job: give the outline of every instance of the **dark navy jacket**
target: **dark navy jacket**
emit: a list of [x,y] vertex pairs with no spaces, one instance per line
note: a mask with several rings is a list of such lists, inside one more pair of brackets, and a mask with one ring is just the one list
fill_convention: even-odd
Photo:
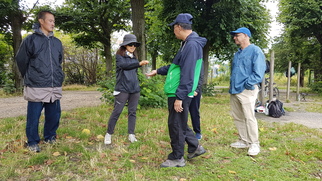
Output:
[[131,57],[127,55],[123,56],[117,54],[116,57],[116,80],[115,91],[117,91],[127,93],[136,93],[140,92],[140,87],[138,77],[138,68],[140,67],[139,62],[135,57],[131,58]]
[[[197,72],[201,72],[203,55],[203,49],[208,39],[199,36],[196,32],[192,32],[186,39],[182,44],[173,61],[171,65],[162,67],[157,70],[157,73],[163,75],[167,75],[167,79],[165,84],[165,88],[173,87],[175,90],[175,92],[165,91],[169,98],[175,96],[178,100],[183,100],[189,96],[193,95],[193,92],[196,90],[200,75],[194,74]],[[168,72],[174,70],[170,68],[176,66],[180,68],[180,72]],[[198,61],[201,66],[196,67]],[[175,78],[168,78],[173,77]]]
[[25,38],[21,44],[19,49],[15,58],[20,72],[24,80],[24,85],[30,87],[42,88],[49,87],[61,87],[64,79],[64,74],[62,70],[63,53],[63,49],[61,41],[52,35],[48,37],[41,32],[39,26],[34,26],[35,32]]

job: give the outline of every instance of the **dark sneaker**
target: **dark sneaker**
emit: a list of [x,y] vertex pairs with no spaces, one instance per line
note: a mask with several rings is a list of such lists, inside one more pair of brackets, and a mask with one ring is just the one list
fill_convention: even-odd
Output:
[[46,140],[45,143],[50,144],[55,144],[56,143],[56,139],[51,139],[53,140]]
[[198,145],[198,147],[195,152],[191,153],[190,153],[187,155],[188,159],[192,159],[193,158],[201,155],[207,152],[206,151],[201,145]]
[[168,159],[159,166],[163,167],[181,167],[185,166],[185,161],[183,157],[181,159],[171,160]]
[[28,146],[28,149],[33,152],[40,152],[41,151],[39,146],[37,145],[39,144],[33,144],[35,145]]
[[198,140],[201,140],[202,138],[202,134],[200,133],[196,133],[195,136]]

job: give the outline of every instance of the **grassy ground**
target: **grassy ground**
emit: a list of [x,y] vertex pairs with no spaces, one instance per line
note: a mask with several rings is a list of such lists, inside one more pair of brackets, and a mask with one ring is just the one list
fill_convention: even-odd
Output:
[[[116,127],[111,146],[104,146],[103,139],[106,129],[106,123],[112,110],[111,105],[104,105],[96,107],[78,109],[70,112],[63,112],[60,127],[58,131],[58,142],[53,145],[41,143],[41,153],[31,153],[24,146],[25,138],[25,117],[0,119],[0,132],[1,136],[0,145],[0,180],[130,180],[206,180],[322,180],[322,146],[321,142],[322,136],[321,131],[294,124],[267,123],[259,120],[261,148],[261,153],[255,157],[246,156],[248,149],[230,149],[229,144],[237,139],[237,133],[232,119],[229,114],[229,96],[225,94],[219,94],[214,97],[203,97],[201,106],[203,138],[200,143],[206,148],[207,153],[188,161],[185,167],[179,168],[160,168],[159,165],[166,159],[167,155],[171,151],[167,129],[167,109],[140,109],[137,114],[137,121],[136,134],[139,141],[131,145],[127,139],[127,123],[126,110],[121,116]],[[81,132],[86,128],[91,132],[88,134]],[[40,128],[44,127],[42,122]]]

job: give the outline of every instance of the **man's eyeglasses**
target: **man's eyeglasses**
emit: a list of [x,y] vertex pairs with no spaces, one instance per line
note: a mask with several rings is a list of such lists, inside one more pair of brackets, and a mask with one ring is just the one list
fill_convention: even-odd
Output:
[[235,34],[231,37],[237,37],[242,36],[242,34],[238,33]]
[[129,43],[131,44],[127,44],[127,46],[133,46],[138,47],[138,44],[136,43]]

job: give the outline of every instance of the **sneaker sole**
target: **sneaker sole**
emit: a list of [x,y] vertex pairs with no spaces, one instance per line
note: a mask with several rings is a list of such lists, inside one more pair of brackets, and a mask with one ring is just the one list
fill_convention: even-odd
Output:
[[[184,167],[185,166],[185,162],[183,165],[177,165],[172,167]],[[165,168],[171,167],[172,166],[168,166],[160,165],[160,167]]]
[[207,152],[206,151],[205,149],[204,152],[197,154],[195,154],[192,156],[191,157],[187,156],[188,159],[191,159],[201,155]]
[[235,148],[249,148],[249,146],[231,146],[230,144],[230,147]]

